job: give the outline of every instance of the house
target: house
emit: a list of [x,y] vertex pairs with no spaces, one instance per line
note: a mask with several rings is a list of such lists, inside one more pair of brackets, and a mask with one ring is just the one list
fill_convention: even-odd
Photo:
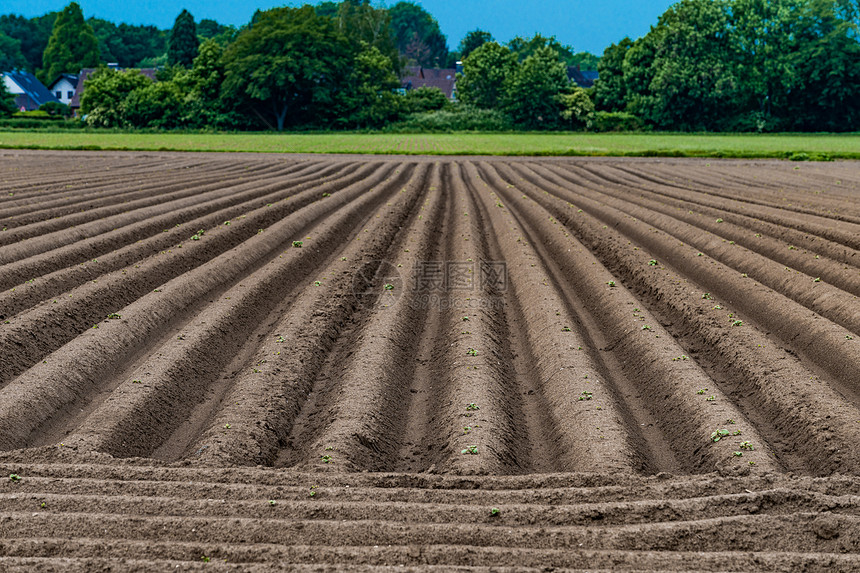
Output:
[[[80,98],[84,91],[84,87],[85,82],[93,72],[99,68],[86,68],[81,70],[77,77],[77,82],[74,90],[74,94],[69,104],[72,111],[75,116],[79,115],[80,105]],[[156,82],[157,68],[141,68],[136,70]],[[114,69],[119,71],[123,71],[116,63],[108,64],[109,69]]]
[[49,90],[63,104],[69,105],[75,93],[78,80],[78,76],[74,74],[61,74],[49,85]]
[[12,71],[2,73],[3,80],[8,91],[15,96],[14,100],[16,105],[20,111],[32,111],[36,110],[43,104],[49,102],[58,102],[57,98],[33,75],[24,71]]
[[590,88],[594,86],[594,82],[598,79],[598,72],[595,70],[580,70],[580,65],[568,66],[567,73],[569,80],[575,83],[579,88]]
[[434,87],[440,89],[445,96],[450,100],[456,100],[456,69],[448,69],[426,68],[419,66],[410,66],[405,69],[405,74],[401,80],[401,88],[404,92],[422,87]]

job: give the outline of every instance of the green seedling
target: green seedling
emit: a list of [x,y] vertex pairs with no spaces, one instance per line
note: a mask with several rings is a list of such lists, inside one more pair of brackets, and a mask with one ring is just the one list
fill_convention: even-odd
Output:
[[615,281],[608,281],[606,284],[610,287],[615,287],[616,285]]
[[710,437],[712,442],[719,442],[721,439],[730,435],[730,432],[726,429],[720,429],[713,431]]
[[389,291],[395,290],[394,289],[394,285],[389,283],[387,283],[383,285],[384,290]]
[[655,259],[651,259],[648,263],[649,266],[656,266],[658,265],[658,261]]
[[707,398],[706,397],[706,401],[715,401],[716,399],[715,395],[712,395]]
[[732,326],[739,326],[743,325],[743,321],[741,320],[736,320],[732,322]]
[[653,329],[648,325],[643,325],[641,328],[643,330],[650,331]]
[[277,505],[277,504],[276,500],[268,500],[268,504],[271,506],[273,506]]
[[301,241],[294,241],[293,240],[292,245],[294,248],[301,248],[303,244],[303,242]]
[[472,429],[472,427],[470,426],[464,426],[463,431],[463,433],[464,435],[469,433]]
[[735,430],[732,434],[733,436],[737,436],[742,434],[741,430]]
[[12,472],[9,476],[10,481],[14,483],[20,482],[21,481],[21,477],[17,474]]
[[470,320],[468,316],[463,316],[462,319],[464,321],[468,321]]
[[697,256],[700,257],[704,256],[702,252],[699,252],[698,251]]
[[285,338],[281,335],[280,334],[277,338],[277,342],[281,343],[285,343],[286,342]]
[[135,379],[131,381],[133,382],[131,383],[136,384],[141,384],[143,380]]
[[707,390],[707,388],[703,389],[700,389],[696,392],[698,396],[699,395],[704,395]]
[[201,239],[204,234],[204,230],[200,229],[196,234],[192,235],[191,240],[197,241]]
[[472,348],[468,348],[466,354],[472,356],[476,356],[478,355],[478,351],[476,349]]
[[321,455],[321,460],[325,463],[329,464],[333,463],[333,459],[332,456],[328,455],[323,455],[322,457]]
[[562,329],[563,332],[570,332],[571,330],[572,329],[568,326],[564,326]]
[[686,355],[682,355],[672,359],[672,361],[684,361],[688,360],[688,357]]
[[844,337],[848,340],[852,340],[855,338],[851,335],[847,335]]
[[490,516],[492,517],[496,517],[500,514],[500,510],[499,509],[494,507],[490,511]]
[[478,453],[478,446],[476,445],[470,445],[465,448],[466,449],[461,450],[461,454],[477,455]]
[[312,485],[311,487],[310,485],[309,497],[314,497],[317,495],[317,491],[316,490],[317,486],[316,485]]
[[322,197],[325,198],[330,197],[331,195],[330,193],[324,192],[323,194],[322,192]]
[[202,561],[207,563],[211,561],[210,557],[206,556],[201,556],[201,559]]
[[754,450],[754,448],[753,444],[749,441],[744,441],[739,444],[739,448],[746,450]]
[[223,222],[224,226],[229,226],[231,225],[231,221],[227,220]]
[[813,282],[819,283],[820,281],[821,283],[821,279],[820,277],[816,277]]
[[583,391],[579,397],[578,398],[579,401],[587,401],[592,399],[593,393],[590,391]]
[[224,425],[224,428],[227,429],[231,429],[232,425],[228,423]]
[[735,451],[734,450],[733,455],[737,457],[741,457],[743,456],[743,452],[739,451]]
[[706,292],[702,295],[702,299],[708,300],[712,298],[711,294]]
[[321,286],[321,281],[314,281],[314,286]]
[[717,223],[722,223],[723,221],[723,219],[721,218],[719,218],[717,219],[716,220]]
[[116,313],[111,313],[106,317],[109,319],[121,319],[121,315]]
[[468,411],[475,411],[480,409],[478,405],[475,403],[468,403],[465,409]]
[[726,422],[728,424],[735,424],[735,420],[733,419],[727,419]]

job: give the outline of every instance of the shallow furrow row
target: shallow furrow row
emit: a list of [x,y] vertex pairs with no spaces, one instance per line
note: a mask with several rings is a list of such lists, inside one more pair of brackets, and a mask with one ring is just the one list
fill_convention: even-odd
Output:
[[[45,280],[47,290],[57,298],[46,300],[13,317],[7,317],[0,327],[0,352],[18,359],[5,361],[0,366],[0,386],[21,372],[23,367],[33,364],[111,314],[171,279],[215,261],[284,218],[315,204],[332,211],[342,204],[341,197],[354,195],[382,180],[394,167],[381,164],[368,164],[340,179],[327,182],[320,186],[309,186],[294,196],[289,193],[278,202],[249,210],[249,206],[239,205],[235,214],[242,213],[229,224],[220,220],[223,212],[210,215],[211,226],[203,240],[180,242],[165,250],[153,251],[154,244],[140,243],[146,248],[141,252],[136,244],[115,253],[119,260],[109,255],[102,266],[98,261],[82,267],[75,267],[57,277],[55,281]],[[35,300],[42,300],[46,290],[37,282],[0,295],[15,300],[35,290]],[[326,201],[321,198],[328,191],[332,197]],[[68,275],[75,276],[75,281],[68,280]],[[8,308],[21,308],[13,303]],[[94,266],[94,272],[85,269]],[[223,260],[218,264],[230,264]]]

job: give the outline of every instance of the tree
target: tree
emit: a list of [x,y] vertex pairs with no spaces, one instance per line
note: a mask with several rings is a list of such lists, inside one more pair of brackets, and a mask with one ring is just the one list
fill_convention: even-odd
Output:
[[819,131],[860,131],[860,46],[857,23],[845,17],[853,13],[846,12],[840,3],[823,0],[813,2],[805,3],[793,29],[796,47],[788,56],[790,65],[796,69],[796,78],[789,93],[785,97],[785,109],[773,111],[784,118],[783,123],[792,129]]
[[227,31],[228,26],[223,25],[212,19],[203,19],[196,25],[196,31],[199,38],[206,39],[211,39]]
[[438,22],[425,10],[420,6],[412,2],[401,1],[390,8],[391,26],[398,50],[411,61],[418,65],[426,67],[438,67],[444,63],[448,52],[446,38],[441,32]]
[[196,27],[193,16],[184,8],[176,19],[168,40],[167,49],[167,54],[168,64],[172,66],[178,65],[189,67],[193,65],[193,61],[198,52],[199,42],[197,35]]
[[139,26],[122,23],[117,26],[111,22],[91,17],[87,22],[91,25],[99,41],[100,52],[102,61],[116,63],[123,68],[139,66],[144,59],[157,57],[165,53],[167,34],[154,26]]
[[[356,53],[363,51],[367,47],[375,47],[386,57],[390,59],[395,73],[399,74],[401,70],[401,63],[391,24],[391,18],[388,10],[371,6],[368,0],[345,0],[336,6],[336,10],[332,16],[337,31],[347,39]],[[317,12],[319,15],[321,6],[317,6]]]
[[559,61],[566,63],[574,57],[573,49],[569,46],[561,44],[554,36],[549,37],[545,37],[540,34],[537,34],[530,38],[523,38],[518,36],[509,41],[507,45],[513,53],[515,53],[519,61],[523,61],[528,57],[534,54],[541,48],[549,48],[557,54]]
[[336,32],[334,24],[330,18],[318,16],[311,6],[296,9],[280,8],[258,13],[254,24],[240,33],[235,42],[228,47],[224,55],[225,65],[224,94],[244,103],[246,108],[270,125],[274,124],[279,131],[286,125],[288,113],[293,123],[326,117],[333,104],[336,92],[346,76],[351,60],[348,41]]
[[119,71],[105,67],[101,67],[90,75],[85,81],[85,90],[80,98],[81,108],[81,113],[86,116],[87,125],[106,127],[121,127],[127,124],[125,117],[126,99],[134,90],[148,86],[153,82],[136,70]]
[[380,52],[375,46],[368,46],[355,56],[347,84],[348,88],[342,102],[345,108],[340,115],[343,122],[355,127],[379,127],[398,114],[398,97],[393,91],[400,83],[394,71],[391,60]]
[[[650,96],[639,109],[630,110],[663,129],[700,130],[716,129],[726,118],[737,112],[738,100],[742,91],[737,75],[735,46],[728,32],[732,6],[728,0],[682,0],[661,16],[656,29],[649,32],[648,36],[654,35],[656,53],[650,64],[653,76],[647,89]],[[625,58],[630,60],[635,54],[635,46]]]
[[503,86],[517,64],[516,56],[506,47],[502,46],[495,42],[489,42],[474,50],[463,62],[463,73],[458,75],[457,89],[458,99],[464,103],[471,104],[481,108],[490,109],[499,107],[503,93]]
[[585,89],[573,87],[566,93],[562,94],[558,97],[561,110],[560,115],[565,128],[577,130],[585,127],[595,110],[595,105]]
[[494,41],[493,35],[489,32],[477,29],[467,33],[461,41],[458,48],[459,56],[461,60],[469,56],[472,52],[486,43]]
[[133,89],[128,95],[123,103],[122,110],[123,123],[135,127],[172,128],[178,127],[181,123],[182,117],[182,95],[174,82],[151,82]]
[[567,62],[568,65],[577,66],[582,70],[597,70],[601,57],[586,51],[582,51],[574,54]]
[[595,84],[595,104],[598,109],[608,111],[624,111],[627,99],[627,92],[623,67],[627,52],[634,44],[627,36],[617,44],[613,44],[606,48],[597,68],[599,77]]
[[98,41],[92,29],[84,20],[80,6],[76,2],[72,2],[59,13],[54,24],[52,33],[42,57],[43,67],[39,74],[40,80],[44,83],[49,83],[62,73],[77,73],[80,69],[97,66],[100,60]]
[[27,62],[21,50],[21,41],[10,37],[4,33],[0,32],[0,72],[5,71],[11,71],[26,68]]
[[504,84],[503,108],[516,123],[530,129],[551,129],[557,127],[561,116],[561,106],[559,97],[569,86],[566,67],[559,59],[559,54],[548,45],[537,49],[523,61],[508,75]]
[[52,28],[58,14],[57,12],[51,12],[39,17],[29,19],[16,15],[8,15],[0,16],[0,30],[8,36],[20,42],[20,49],[26,61],[26,70],[34,74],[42,65],[42,56],[52,32]]
[[4,81],[2,81],[2,77],[0,77],[0,117],[7,117],[18,111],[17,107],[14,100],[15,96],[8,89]]

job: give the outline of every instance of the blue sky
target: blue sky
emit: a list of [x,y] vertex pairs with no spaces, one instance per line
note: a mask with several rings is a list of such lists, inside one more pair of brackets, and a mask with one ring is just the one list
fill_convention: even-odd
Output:
[[[436,17],[451,49],[455,49],[465,33],[479,27],[489,31],[501,42],[507,41],[516,35],[530,36],[538,32],[548,36],[555,35],[562,43],[572,45],[576,51],[586,50],[599,54],[609,45],[626,36],[634,38],[644,35],[662,12],[675,2],[668,0],[518,0],[418,0],[419,4]],[[306,2],[247,0],[241,2],[222,0],[183,0],[179,2],[160,0],[77,0],[87,18],[93,16],[119,23],[150,24],[169,29],[183,6],[197,19],[210,18],[225,24],[240,25],[249,21],[255,9],[288,5],[297,6]],[[28,0],[24,2],[0,2],[0,14],[15,13],[30,17],[62,9],[70,0]],[[396,3],[390,0],[385,5]]]

